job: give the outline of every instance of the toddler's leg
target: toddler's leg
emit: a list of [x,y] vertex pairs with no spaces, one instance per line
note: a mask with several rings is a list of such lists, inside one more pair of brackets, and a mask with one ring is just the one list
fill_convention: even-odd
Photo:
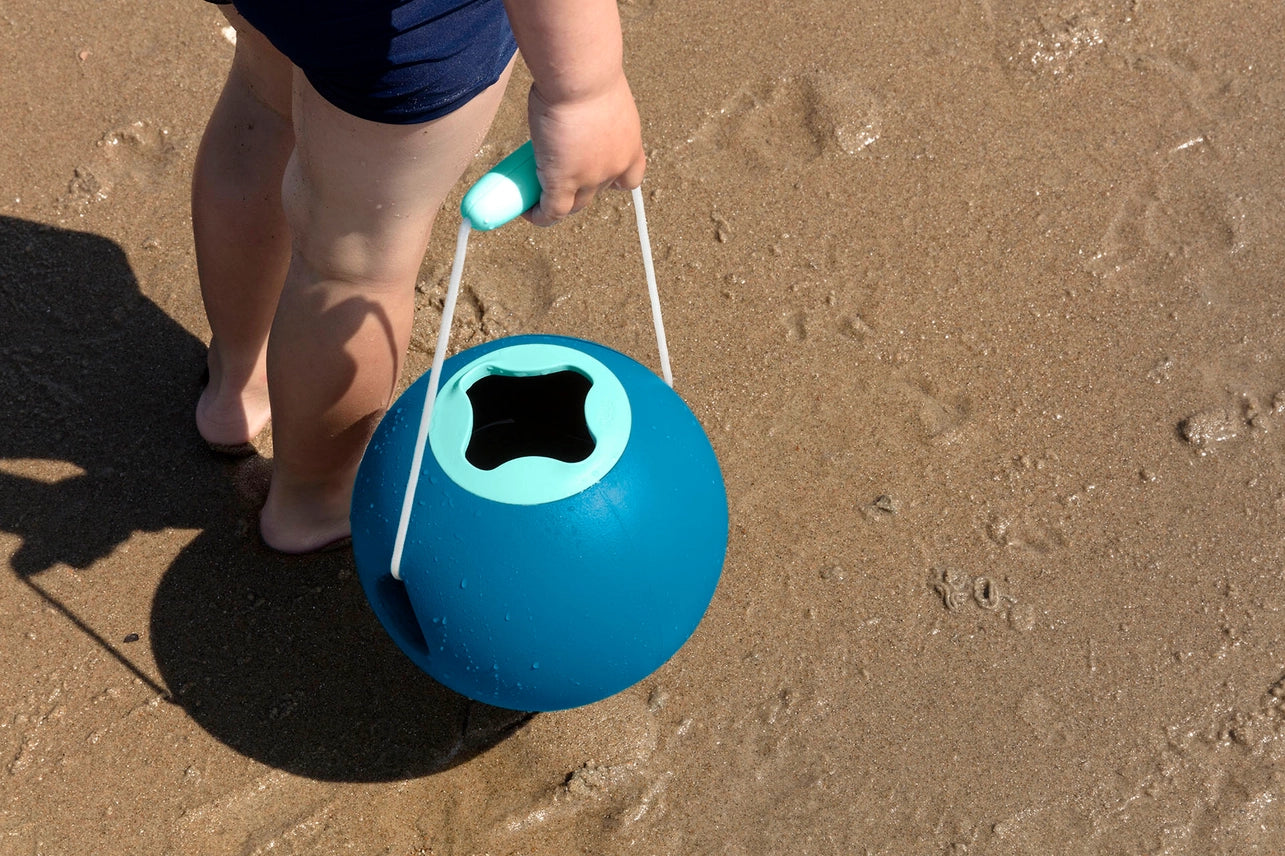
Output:
[[251,441],[269,419],[266,367],[266,341],[289,259],[289,233],[281,202],[281,181],[294,142],[291,109],[292,64],[261,35],[231,10],[227,15],[239,33],[232,69],[207,126],[195,162],[192,192],[193,227],[201,292],[213,336],[208,355],[209,382],[197,405],[196,419],[199,432],[210,443],[232,445]]
[[353,117],[332,106],[296,70],[293,109],[296,149],[287,167],[283,199],[293,238],[289,268],[268,343],[267,364],[274,429],[274,470],[269,494],[261,516],[261,534],[268,545],[289,553],[315,550],[349,533],[349,507],[356,470],[371,432],[391,401],[413,322],[414,286],[437,210],[480,146],[499,103],[508,76],[452,114],[424,124],[406,126],[378,124]]

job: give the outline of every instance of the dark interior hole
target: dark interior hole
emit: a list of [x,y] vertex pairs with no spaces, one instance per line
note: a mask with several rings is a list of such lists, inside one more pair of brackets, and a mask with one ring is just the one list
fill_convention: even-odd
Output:
[[473,431],[465,455],[470,464],[482,470],[492,470],[506,462],[520,457],[539,456],[574,463],[585,460],[594,451],[595,443],[589,431],[584,414],[585,399],[592,383],[587,377],[570,369],[544,375],[524,376],[490,375],[475,382],[467,391],[473,410]]

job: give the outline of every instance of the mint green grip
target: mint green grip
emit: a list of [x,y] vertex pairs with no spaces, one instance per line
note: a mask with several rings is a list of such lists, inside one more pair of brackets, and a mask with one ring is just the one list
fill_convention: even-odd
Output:
[[468,220],[473,229],[487,231],[497,228],[516,218],[539,202],[541,189],[537,176],[533,144],[529,141],[506,157],[476,182],[465,195],[460,206],[461,216]]

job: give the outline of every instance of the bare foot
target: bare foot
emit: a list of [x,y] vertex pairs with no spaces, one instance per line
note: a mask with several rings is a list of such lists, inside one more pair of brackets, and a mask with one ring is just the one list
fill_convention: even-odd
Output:
[[205,441],[214,447],[234,447],[252,442],[270,421],[271,414],[265,370],[239,386],[229,379],[219,364],[219,360],[212,349],[208,360],[209,378],[197,403],[195,416],[198,430]]
[[260,532],[263,542],[269,547],[281,553],[301,554],[324,550],[344,543],[352,534],[349,520],[351,489],[338,491],[315,488],[302,490],[283,487],[279,478],[274,477],[260,516]]

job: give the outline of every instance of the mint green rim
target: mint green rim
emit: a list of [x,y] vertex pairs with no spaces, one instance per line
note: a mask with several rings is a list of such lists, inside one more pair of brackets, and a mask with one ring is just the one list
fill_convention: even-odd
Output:
[[[428,440],[435,460],[447,476],[461,488],[482,498],[513,505],[538,505],[557,501],[574,495],[597,483],[615,466],[627,445],[632,421],[630,404],[622,383],[606,365],[582,351],[556,344],[530,343],[503,347],[486,353],[464,366],[442,385],[435,402]],[[540,456],[517,457],[491,470],[478,469],[465,456],[473,430],[473,408],[467,393],[474,383],[491,375],[519,377],[547,375],[570,370],[587,378],[591,385],[584,404],[586,424],[596,446],[584,461],[570,463]]]

